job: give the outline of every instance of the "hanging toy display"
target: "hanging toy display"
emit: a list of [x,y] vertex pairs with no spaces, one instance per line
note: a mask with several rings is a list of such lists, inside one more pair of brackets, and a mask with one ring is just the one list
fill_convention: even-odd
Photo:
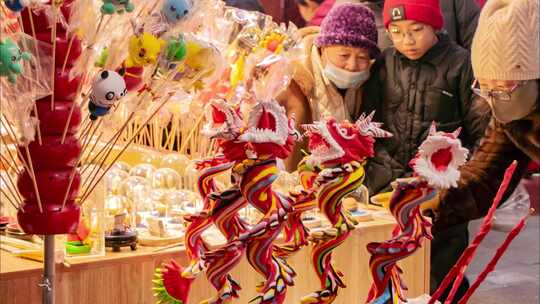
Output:
[[374,112],[367,116],[363,114],[356,123],[338,122],[334,118],[304,126],[307,132],[311,154],[306,160],[307,165],[322,167],[315,181],[318,190],[317,195],[318,207],[330,222],[331,227],[311,234],[310,238],[314,245],[312,252],[312,263],[320,282],[321,289],[302,298],[301,303],[332,303],[336,298],[339,288],[346,288],[341,278],[343,274],[332,266],[332,251],[339,246],[348,238],[356,223],[352,217],[342,206],[342,199],[362,185],[365,175],[363,164],[367,159],[374,156],[374,138],[386,138],[392,136],[389,132],[382,130],[379,123],[372,122]]
[[162,48],[166,43],[164,40],[157,37],[152,34],[147,32],[143,32],[143,33],[135,35],[130,38],[128,52],[128,57],[125,62],[125,68],[136,67],[142,67],[149,64],[154,64],[157,60]]
[[418,153],[410,164],[415,173],[413,178],[399,179],[392,185],[394,189],[389,204],[390,211],[397,223],[393,233],[393,238],[382,243],[374,242],[368,244],[367,249],[371,255],[369,263],[373,281],[366,303],[407,303],[407,298],[404,292],[406,286],[401,277],[402,271],[396,263],[414,254],[422,246],[423,240],[432,238],[430,231],[431,224],[421,213],[422,207],[434,200],[440,190],[456,187],[460,176],[458,169],[465,163],[469,151],[462,147],[458,138],[459,130],[453,133],[436,132],[434,123],[425,141],[420,145]]
[[169,23],[175,24],[182,20],[186,15],[188,15],[193,6],[192,0],[163,0],[162,11],[163,15],[164,15]]
[[187,49],[185,41],[185,40],[182,34],[177,37],[172,37],[168,40],[165,48],[166,52],[166,57],[168,61],[179,62],[185,59],[185,58],[187,54]]
[[88,109],[90,113],[90,119],[95,120],[99,117],[107,114],[112,106],[119,100],[127,94],[127,90],[125,82],[122,76],[123,70],[120,70],[121,74],[110,70],[106,70],[99,72],[92,84],[92,90],[90,96],[90,100],[88,104]]
[[135,8],[134,4],[129,0],[103,0],[103,4],[101,7],[101,11],[103,14],[110,15],[117,13],[118,14],[123,14],[124,12],[128,12],[128,13],[132,12]]
[[8,38],[0,42],[0,77],[7,77],[10,83],[15,83],[18,75],[22,74],[23,70],[22,63],[21,61],[23,60],[27,61],[31,59],[31,54],[26,52],[22,52],[20,49],[11,39]]
[[137,33],[129,39],[128,56],[121,67],[125,70],[124,78],[128,91],[132,91],[137,89],[142,85],[143,79],[144,67],[156,63],[162,49],[166,45],[166,41],[148,32],[143,32],[141,33]]

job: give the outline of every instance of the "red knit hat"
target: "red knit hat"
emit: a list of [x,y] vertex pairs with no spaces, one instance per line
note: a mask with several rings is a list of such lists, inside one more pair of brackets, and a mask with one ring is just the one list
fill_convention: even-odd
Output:
[[384,4],[383,17],[385,27],[388,28],[389,24],[394,21],[405,20],[414,20],[431,26],[436,30],[440,30],[443,26],[444,21],[438,0],[386,0]]

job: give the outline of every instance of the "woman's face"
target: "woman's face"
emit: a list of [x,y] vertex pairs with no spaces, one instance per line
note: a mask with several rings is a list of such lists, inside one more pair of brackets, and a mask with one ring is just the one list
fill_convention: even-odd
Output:
[[351,72],[359,72],[368,69],[370,65],[371,60],[368,51],[362,48],[353,47],[347,46],[335,45],[331,46],[323,47],[321,51],[322,53],[322,59],[324,66],[328,62],[341,69]]
[[512,121],[520,120],[528,115],[538,106],[539,100],[539,80],[534,80],[524,81],[504,80],[478,79],[478,85],[473,87],[473,91],[478,95],[485,99],[491,107],[493,115],[497,120],[503,123],[508,123]]

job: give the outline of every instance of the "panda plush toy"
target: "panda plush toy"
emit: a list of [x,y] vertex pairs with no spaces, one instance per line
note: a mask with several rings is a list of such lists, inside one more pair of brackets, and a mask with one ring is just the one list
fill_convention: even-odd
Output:
[[99,117],[107,114],[112,106],[119,100],[127,94],[126,84],[122,76],[124,71],[119,71],[120,73],[110,70],[102,70],[96,77],[92,85],[92,90],[90,95],[90,99],[88,107],[90,114],[90,119],[95,120]]

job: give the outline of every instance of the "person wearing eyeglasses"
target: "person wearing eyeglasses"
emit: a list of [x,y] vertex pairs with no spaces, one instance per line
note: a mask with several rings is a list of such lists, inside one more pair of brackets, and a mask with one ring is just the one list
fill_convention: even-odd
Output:
[[[359,116],[363,86],[370,76],[370,67],[374,58],[378,56],[380,52],[377,46],[377,31],[373,13],[368,8],[361,4],[345,4],[332,8],[323,21],[321,27],[311,27],[302,29],[303,38],[302,45],[305,56],[295,64],[295,73],[289,87],[277,99],[285,108],[289,116],[295,115],[297,126],[333,116],[338,121],[346,120],[353,121],[352,118]],[[295,145],[290,157],[283,161],[287,170],[294,171],[304,156],[301,150],[306,149],[306,141]]]
[[484,99],[487,110],[493,114],[490,123],[478,149],[474,153],[470,159],[461,169],[461,179],[458,187],[441,194],[434,223],[434,229],[443,231],[447,227],[466,222],[484,216],[491,205],[503,177],[505,169],[516,159],[518,164],[513,180],[506,192],[506,197],[513,192],[515,187],[525,172],[529,159],[540,163],[540,2],[536,0],[488,0],[485,5],[479,19],[479,25],[472,44],[472,66],[476,80],[472,85],[473,92]]
[[[480,7],[478,1],[474,0],[440,0],[441,9],[444,19],[443,27],[446,31],[451,39],[464,48],[470,50],[480,11]],[[369,7],[374,13],[376,17],[376,22],[379,34],[379,47],[383,50],[393,45],[392,41],[386,34],[386,30],[382,19],[384,3],[384,0],[337,0],[335,5],[351,2],[362,3]]]
[[[427,137],[432,122],[436,122],[438,131],[451,132],[461,128],[460,138],[464,146],[472,150],[478,145],[489,121],[489,116],[476,109],[475,104],[479,102],[479,97],[475,98],[471,89],[473,78],[469,52],[450,39],[447,33],[443,30],[443,17],[438,0],[385,0],[383,12],[383,21],[394,46],[384,50],[371,69],[372,76],[364,88],[362,112],[376,111],[376,120],[384,123],[384,128],[392,133],[394,137],[378,141],[376,147],[376,156],[366,165],[366,183],[371,195],[391,190],[390,183],[396,179],[413,175],[408,165],[409,161],[414,158],[421,143]],[[431,248],[431,287],[434,291],[468,245],[468,227],[466,222],[435,233]],[[457,294],[462,294],[468,289],[468,283],[465,279]]]

